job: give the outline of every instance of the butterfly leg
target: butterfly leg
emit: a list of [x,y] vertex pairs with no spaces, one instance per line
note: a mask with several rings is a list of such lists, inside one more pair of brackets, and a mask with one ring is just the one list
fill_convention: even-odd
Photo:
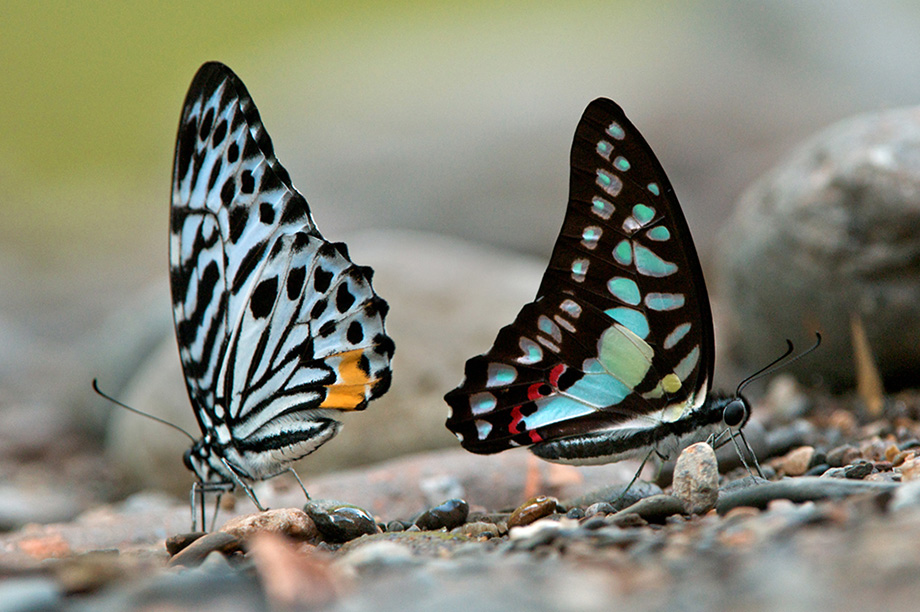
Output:
[[291,473],[297,481],[305,495],[306,499],[310,500],[311,498],[299,476],[293,468],[294,467],[289,467],[287,471]]
[[627,493],[633,485],[638,479],[647,462],[653,453],[658,451],[653,447],[645,456],[633,477],[614,502],[613,506],[619,509],[618,506],[620,502],[624,499]]
[[[728,431],[730,438],[741,461],[747,471],[751,475],[752,479],[755,478],[754,472],[752,471],[745,458],[741,447],[738,443],[730,428]],[[752,458],[760,478],[765,478],[761,468],[756,459],[756,457],[740,430],[737,432]]]
[[235,485],[242,488],[260,512],[264,512],[266,509],[260,503],[256,497],[254,492],[251,487],[242,481],[242,480],[230,464],[223,457],[219,458],[233,479]]

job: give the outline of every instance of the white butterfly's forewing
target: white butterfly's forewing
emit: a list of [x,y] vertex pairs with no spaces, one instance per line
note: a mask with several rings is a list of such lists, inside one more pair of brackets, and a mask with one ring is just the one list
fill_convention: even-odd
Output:
[[255,106],[239,79],[224,65],[209,62],[200,69],[189,90],[180,125],[174,170],[170,255],[174,313],[181,358],[191,401],[204,434],[212,433],[212,449],[232,463],[245,477],[264,478],[285,470],[288,463],[308,453],[335,434],[328,411],[360,409],[389,386],[392,343],[382,328],[387,305],[370,288],[371,271],[350,262],[344,246],[327,243],[316,229],[305,199],[298,193],[275,156]]

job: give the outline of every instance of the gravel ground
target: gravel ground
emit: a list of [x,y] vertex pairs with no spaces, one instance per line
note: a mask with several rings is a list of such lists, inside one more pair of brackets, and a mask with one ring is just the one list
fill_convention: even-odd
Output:
[[686,452],[677,467],[663,468],[657,484],[641,482],[621,497],[624,465],[597,471],[559,471],[518,452],[481,459],[456,450],[418,455],[361,470],[332,474],[309,484],[314,499],[301,510],[302,493],[287,484],[259,490],[276,510],[251,516],[249,501],[240,498],[235,509],[221,509],[221,529],[206,535],[188,533],[189,507],[161,494],[138,494],[116,504],[95,506],[68,522],[25,525],[0,537],[0,610],[400,610],[609,610],[612,606],[634,609],[912,609],[920,590],[920,401],[915,393],[888,398],[884,414],[870,417],[840,398],[812,397],[806,416],[767,419],[756,445],[768,483],[718,457],[723,476],[706,471],[711,457],[704,446]]

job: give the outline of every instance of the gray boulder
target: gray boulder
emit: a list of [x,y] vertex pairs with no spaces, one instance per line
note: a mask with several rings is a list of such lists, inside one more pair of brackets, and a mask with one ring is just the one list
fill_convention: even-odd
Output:
[[791,338],[802,348],[812,343],[814,330],[822,331],[825,342],[819,351],[791,367],[805,380],[819,378],[831,388],[842,389],[854,385],[855,371],[851,347],[851,318],[860,318],[885,383],[890,389],[917,383],[920,370],[920,128],[920,107],[858,116],[834,125],[805,142],[745,193],[719,241],[717,296],[725,311],[731,353],[749,370],[765,364],[781,353],[784,338]]

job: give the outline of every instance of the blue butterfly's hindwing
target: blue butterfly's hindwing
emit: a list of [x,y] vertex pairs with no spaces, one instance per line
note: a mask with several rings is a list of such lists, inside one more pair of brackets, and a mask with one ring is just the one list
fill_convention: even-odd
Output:
[[463,383],[444,397],[452,410],[446,424],[467,450],[483,454],[612,428],[643,429],[701,406],[712,381],[713,337],[711,316],[702,273],[687,225],[666,175],[645,140],[613,101],[598,98],[587,107],[576,131],[571,154],[570,196],[564,222],[535,301],[524,306],[514,322],[500,331],[490,351],[467,361]]
[[371,287],[372,269],[352,264],[344,244],[326,242],[316,227],[307,204],[276,157],[257,110],[242,81],[225,65],[214,62],[203,65],[195,76],[185,100],[178,133],[174,165],[170,225],[170,276],[177,341],[189,396],[203,435],[187,460],[202,481],[229,484],[267,478],[286,470],[291,462],[311,452],[336,433],[335,410],[362,410],[370,400],[384,393],[389,385],[393,344],[383,328],[387,306]]

